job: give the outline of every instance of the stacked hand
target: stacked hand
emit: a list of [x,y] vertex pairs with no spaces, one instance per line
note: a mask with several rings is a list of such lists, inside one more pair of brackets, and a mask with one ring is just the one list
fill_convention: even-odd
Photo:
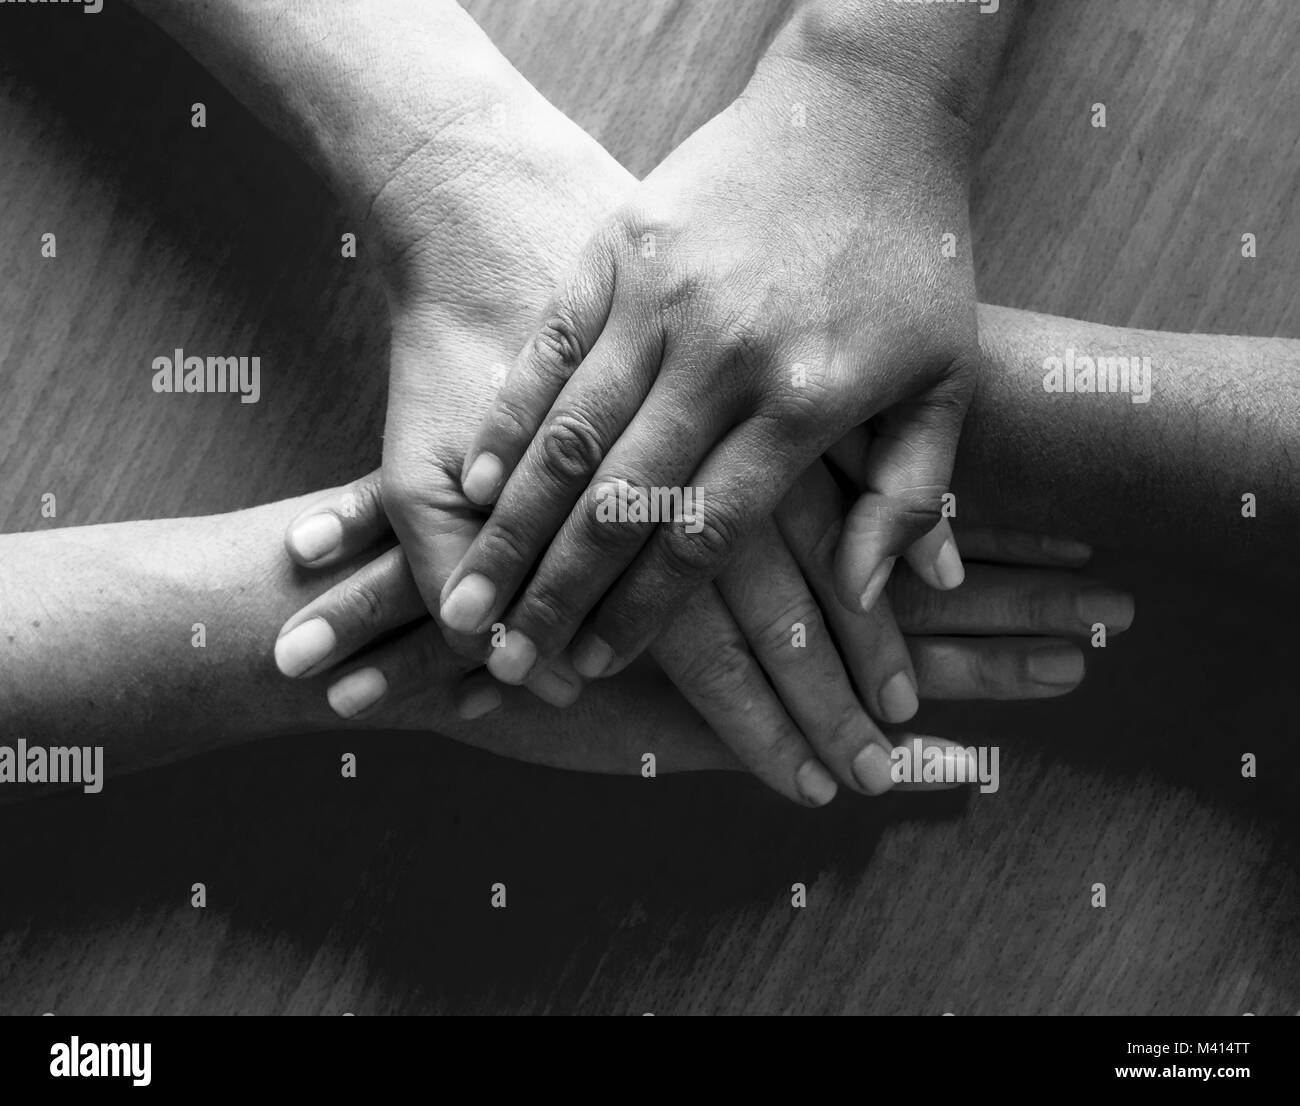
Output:
[[[477,171],[458,177],[416,156],[385,184],[383,203],[373,205],[387,249],[385,272],[392,314],[392,377],[382,486],[372,476],[324,500],[289,531],[288,549],[304,566],[325,566],[373,549],[373,560],[285,624],[276,659],[289,676],[331,671],[330,701],[339,713],[352,716],[417,690],[443,633],[457,650],[499,670],[557,706],[573,701],[582,680],[551,638],[543,662],[518,666],[521,632],[485,617],[440,628],[428,620],[427,600],[468,575],[458,564],[500,546],[484,540],[486,511],[461,483],[477,425],[498,426],[497,388],[566,266],[601,263],[605,230],[584,253],[582,243],[608,219],[622,226],[641,191],[601,148],[548,104],[510,84],[506,127],[465,127],[450,140],[463,145]],[[912,403],[903,422],[881,422],[869,434],[842,417],[811,451],[786,443],[747,459],[765,492],[744,508],[753,516],[715,580],[690,590],[678,580],[675,613],[654,644],[653,657],[741,761],[782,793],[815,806],[831,799],[838,783],[871,794],[889,787],[888,741],[872,719],[901,723],[915,712],[918,692],[940,698],[1021,697],[1063,693],[1082,678],[1082,655],[1064,639],[1087,632],[1073,603],[1083,584],[1056,572],[983,569],[941,604],[900,580],[903,625],[922,637],[904,640],[886,601],[848,605],[836,599],[871,557],[912,536],[928,504],[909,497],[912,463],[906,427],[925,425],[928,411],[950,413],[964,385],[951,353],[909,340],[903,317],[856,322],[850,295],[821,296],[825,313],[798,334],[826,336],[827,349],[867,348],[880,364],[934,367],[932,387]],[[962,538],[976,556],[1015,564],[1078,565],[1087,552],[1017,536],[975,532]],[[811,396],[870,394],[846,373],[830,380],[846,363],[844,353],[820,363],[803,353]],[[954,582],[947,526],[911,553],[918,576],[932,585]],[[462,712],[480,715],[502,703],[502,689],[480,671],[462,688]],[[756,363],[751,400],[773,401],[785,353],[765,353]],[[867,492],[848,516],[848,533],[881,540],[853,542],[854,555],[834,560],[845,526],[843,483]],[[848,273],[874,236],[889,235],[866,228],[827,263],[831,272]],[[704,363],[733,390],[746,380],[734,360],[714,347]],[[752,347],[766,349],[800,319],[793,312]],[[748,421],[775,434],[779,422],[756,406]],[[539,363],[544,344],[531,340],[519,367]],[[847,430],[828,465],[814,458]],[[384,548],[390,518],[402,545]],[[877,289],[884,295],[889,279],[859,276]],[[743,266],[728,270],[734,298]],[[719,496],[705,492],[706,520]],[[807,271],[786,288],[814,279]]]

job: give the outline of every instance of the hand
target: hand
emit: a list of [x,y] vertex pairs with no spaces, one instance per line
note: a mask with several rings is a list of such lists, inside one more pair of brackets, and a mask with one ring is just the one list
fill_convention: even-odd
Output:
[[[1059,571],[1059,565],[1078,565],[1089,555],[1086,546],[1011,532],[972,528],[962,538],[976,563],[964,588],[952,593],[934,593],[909,573],[900,574],[890,587],[923,697],[939,699],[1022,699],[1062,695],[1076,686],[1084,674],[1084,655],[1069,639],[1085,639],[1102,609],[1113,633],[1123,632],[1132,620],[1132,599],[1083,577]],[[343,540],[323,565],[372,557],[352,575],[290,618],[281,634],[316,620],[328,626],[336,647],[315,671],[332,667],[329,699],[338,714],[359,718],[422,694],[444,648],[436,626],[430,621],[400,546],[378,552],[391,537],[374,491],[375,474],[346,488],[327,492],[289,526],[288,551],[301,562],[292,536],[298,527],[331,515]],[[680,671],[670,672],[689,701],[705,703],[702,715],[736,737],[727,742],[745,763],[745,735],[768,726],[768,704],[753,695],[752,675],[740,640],[741,663],[719,665],[699,656],[697,613],[683,615],[653,647]],[[479,718],[510,702],[509,692],[481,671],[468,675],[459,691],[458,710],[464,718]],[[824,537],[815,527],[820,497],[839,494],[814,471],[803,479],[785,519],[793,530]],[[804,677],[816,688],[818,664],[809,657]],[[808,801],[796,788],[782,787],[781,792]],[[757,723],[735,721],[757,713]]]
[[[870,610],[898,554],[935,588],[955,587],[963,578],[960,556],[940,513],[975,363],[974,293],[969,262],[941,256],[944,233],[966,244],[965,124],[935,107],[885,104],[781,59],[768,59],[742,97],[678,148],[598,230],[558,290],[473,439],[462,475],[466,495],[494,512],[440,593],[440,617],[450,629],[469,633],[503,620],[529,657],[553,659],[576,637],[574,664],[588,678],[616,672],[640,652],[692,591],[717,574],[749,531],[770,515],[800,472],[850,429],[872,419],[872,445],[857,479],[868,489],[852,510],[836,566],[836,592],[847,607]],[[699,489],[703,504],[659,526],[612,511],[622,484],[652,501],[665,489]],[[808,99],[804,128],[789,126],[789,104]]]
[[[382,498],[418,580],[435,580],[437,592],[478,531],[484,512],[462,496],[458,476],[471,432],[490,402],[497,378],[566,259],[573,257],[601,211],[609,211],[635,184],[596,144],[546,104],[512,99],[501,127],[472,120],[429,152],[408,158],[372,206],[381,222],[382,262],[393,320],[392,367]],[[814,601],[784,536],[770,530],[752,564],[773,584],[772,593],[720,580],[728,597],[710,590],[695,601],[691,631],[656,655],[744,763],[785,794],[814,804],[829,800],[838,783],[869,792],[889,786],[879,754],[889,747],[862,704],[886,721],[903,722],[916,710],[915,680],[901,636],[885,608],[866,618],[847,618],[824,587]],[[520,655],[518,634],[494,642],[490,625],[479,634],[447,634],[458,651],[517,681],[554,705],[572,701],[581,686],[576,674],[560,655],[522,675],[513,672]],[[276,658],[286,675],[311,675],[348,651],[328,624],[289,625],[279,641]],[[340,547],[341,531],[326,517],[294,536],[303,563],[320,564]],[[774,618],[798,610],[810,634],[805,648],[778,648],[771,629]],[[836,636],[818,631],[817,603],[835,608]],[[354,581],[346,601],[363,606],[370,591]],[[448,164],[473,164],[474,174],[449,174]],[[335,694],[376,694],[355,682]],[[734,696],[744,692],[751,709],[735,711]],[[354,495],[374,494],[371,484]]]

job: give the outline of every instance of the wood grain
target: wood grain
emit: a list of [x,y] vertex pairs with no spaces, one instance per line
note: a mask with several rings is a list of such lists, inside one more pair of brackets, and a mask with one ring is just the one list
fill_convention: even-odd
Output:
[[[926,728],[1003,748],[998,794],[838,802],[817,815],[789,808],[750,780],[712,777],[616,780],[563,775],[408,736],[367,739],[357,781],[337,778],[338,755],[359,739],[314,736],[221,754],[117,784],[92,805],[61,798],[0,811],[6,865],[0,900],[0,1013],[469,1013],[1290,1014],[1300,1008],[1300,898],[1290,643],[1274,597],[1209,565],[1159,564],[1113,553],[1100,567],[1139,595],[1136,629],[1094,661],[1087,687],[1068,701],[926,711]],[[387,320],[372,275],[337,258],[341,218],[321,186],[190,60],[141,22],[111,5],[100,17],[40,18],[8,6],[0,46],[0,526],[7,530],[224,511],[333,484],[379,460]],[[1300,337],[1300,221],[1296,201],[1300,25],[1285,0],[1086,0],[1035,5],[1010,59],[984,132],[973,204],[982,299],[1124,325]],[[784,14],[784,2],[482,1],[469,8],[527,77],[639,174],[735,95]],[[251,407],[190,395],[143,403],[151,357],[176,345],[199,352],[263,350],[263,401]],[[209,130],[192,132],[187,113],[195,99],[208,103]],[[1260,779],[1240,779],[1241,752],[1260,754]],[[509,884],[508,910],[489,909],[489,885]],[[58,234],[57,265],[38,255],[43,232]],[[209,908],[188,906],[192,881],[208,883]],[[40,495],[57,493],[59,519],[40,518]],[[1258,259],[1240,258],[1242,233],[1258,235]],[[808,884],[808,908],[790,908],[793,882]],[[1090,908],[1092,883],[1107,884],[1108,907]],[[1107,104],[1107,129],[1088,125],[1095,102]]]

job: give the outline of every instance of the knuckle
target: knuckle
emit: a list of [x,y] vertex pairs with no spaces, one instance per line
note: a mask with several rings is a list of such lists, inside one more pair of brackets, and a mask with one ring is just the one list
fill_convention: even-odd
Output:
[[670,570],[680,577],[694,577],[709,576],[718,569],[734,549],[738,539],[740,527],[730,512],[718,509],[716,505],[707,513],[698,512],[691,518],[681,517],[673,519],[663,530],[663,548],[665,560]]
[[532,437],[532,422],[526,410],[514,399],[504,394],[499,394],[492,402],[486,417],[489,440],[499,442],[503,441],[526,442]]
[[810,599],[799,599],[789,604],[774,617],[767,620],[753,636],[753,643],[764,657],[787,656],[792,659],[814,655],[810,649],[792,649],[792,630],[795,625],[802,624],[807,642],[817,642],[825,639],[825,626],[820,611]]
[[575,411],[555,416],[544,428],[539,447],[543,466],[559,481],[566,484],[588,477],[599,466],[603,453],[600,437],[590,420]]
[[561,386],[568,381],[583,359],[584,353],[580,335],[571,308],[558,304],[549,311],[532,337],[525,360],[529,373],[547,386]]
[[504,565],[529,565],[532,559],[527,542],[522,534],[515,528],[515,524],[494,516],[480,533],[477,540],[482,558],[482,564],[494,567],[498,570]]
[[972,689],[982,696],[990,694],[1003,685],[1006,674],[1005,667],[1000,663],[1000,659],[994,652],[976,647],[964,651],[964,663],[968,681]]
[[835,756],[850,759],[867,744],[870,738],[866,716],[864,712],[852,706],[844,707],[834,722],[828,727],[823,744],[826,750]]
[[1021,604],[1021,615],[1027,628],[1031,630],[1043,630],[1051,628],[1062,622],[1058,596],[1048,588],[1038,586],[1007,595],[1007,602],[1013,609],[1008,615],[1008,624],[1014,625],[1016,621],[1014,607],[1017,602]]
[[932,530],[941,521],[941,490],[917,488],[890,495],[886,513],[890,527],[897,535],[900,543],[909,544]]
[[807,755],[806,745],[801,735],[785,722],[781,722],[763,734],[751,754],[751,766],[759,773],[773,779],[793,775]]
[[403,690],[424,685],[431,679],[440,677],[437,642],[435,637],[429,634],[408,635],[400,644],[382,666],[389,685],[389,694],[400,694]]
[[379,516],[382,520],[383,506],[382,486],[379,480],[368,478],[355,484],[349,491],[354,498],[350,501],[345,499],[345,508],[351,505],[354,514],[349,515],[345,509],[344,518],[368,518]]
[[581,529],[579,537],[586,544],[609,556],[626,554],[639,548],[650,528],[650,522],[638,522],[624,516],[618,505],[632,502],[641,490],[629,481],[616,479],[602,479],[588,493],[582,509],[577,515]]
[[342,583],[339,598],[339,605],[346,621],[350,624],[358,626],[364,631],[370,631],[382,625],[385,613],[384,603],[376,589],[367,581],[354,579]]
[[662,283],[658,293],[660,314],[668,322],[679,322],[688,317],[708,318],[710,313],[709,306],[711,302],[709,291],[713,284],[711,276],[698,264],[680,263],[674,266],[670,274]]
[[808,378],[799,387],[789,386],[773,399],[768,417],[783,437],[819,440],[837,429],[843,417],[843,408],[826,385]]
[[753,670],[753,660],[743,643],[734,638],[717,644],[712,650],[697,657],[692,683],[699,694],[710,700],[718,700],[741,707],[749,695],[749,683]]
[[541,640],[553,635],[573,622],[571,603],[555,592],[550,585],[539,585],[535,580],[513,615],[513,620],[518,627],[525,630],[539,647]]

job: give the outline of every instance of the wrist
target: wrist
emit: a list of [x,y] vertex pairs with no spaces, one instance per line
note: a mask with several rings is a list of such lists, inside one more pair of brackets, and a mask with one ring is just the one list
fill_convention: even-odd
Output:
[[912,208],[918,194],[927,200],[927,207],[942,209],[948,220],[959,217],[964,226],[973,143],[973,129],[937,100],[876,71],[860,67],[853,77],[786,42],[764,56],[737,106],[769,135],[779,135],[782,159],[788,164],[804,161],[808,179],[818,182],[819,190],[842,188],[859,200],[869,196],[885,204],[906,201],[904,208]]
[[973,130],[1015,20],[1015,0],[977,0],[919,7],[904,0],[809,0],[801,6],[773,47],[799,58],[879,100],[924,101]]

